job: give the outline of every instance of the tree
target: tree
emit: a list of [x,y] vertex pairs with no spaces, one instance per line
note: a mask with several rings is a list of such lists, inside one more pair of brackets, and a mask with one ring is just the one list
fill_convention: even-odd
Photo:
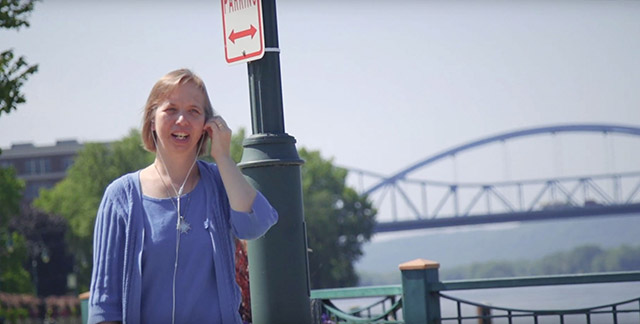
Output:
[[[26,102],[24,95],[19,91],[30,75],[34,74],[38,69],[38,65],[29,65],[23,56],[19,57],[16,61],[12,48],[0,53],[0,114],[7,113],[16,108],[18,104]],[[26,18],[34,8],[35,0],[0,0],[0,28],[13,29],[18,29],[21,27],[28,27],[29,24]]]
[[[0,168],[0,228],[6,228],[7,224],[12,216],[18,214],[20,207],[20,202],[22,195],[22,191],[24,188],[24,183],[16,177],[15,169],[11,168]],[[0,252],[2,248],[4,248],[0,246]]]
[[[230,154],[232,159],[238,164],[241,160],[243,151],[243,147],[242,145],[245,138],[246,132],[244,128],[240,128],[238,131],[233,133],[232,136],[230,146]],[[210,142],[207,142],[203,147],[205,154],[200,157],[199,159],[212,163],[215,163],[215,161],[210,155]]]
[[26,239],[26,248],[28,260],[24,264],[26,269],[30,269],[33,283],[38,296],[63,295],[67,293],[67,274],[72,271],[72,257],[68,254],[64,239],[68,226],[66,220],[60,216],[43,212],[25,203],[21,208],[20,215],[12,219],[9,224],[9,229],[14,233],[19,234]]
[[102,143],[88,143],[78,154],[65,179],[49,190],[42,190],[39,197],[34,202],[35,206],[47,212],[60,215],[68,221],[70,231],[66,238],[69,247],[75,256],[75,270],[78,276],[79,289],[86,289],[90,281],[91,269],[93,233],[96,214],[106,186],[120,176],[147,166],[153,161],[153,155],[142,148],[140,136],[138,130],[132,130],[127,137],[110,145]]
[[29,274],[22,266],[27,259],[26,244],[23,236],[8,229],[9,221],[17,215],[20,210],[20,202],[24,185],[22,181],[17,178],[13,168],[0,168],[0,291],[20,293],[28,293],[33,291]]
[[[300,156],[306,162],[302,167],[303,203],[307,232],[308,247],[312,250],[309,254],[310,282],[313,289],[350,286],[358,284],[358,278],[353,265],[362,255],[362,244],[370,240],[375,222],[376,211],[367,197],[358,195],[355,190],[346,185],[347,170],[334,166],[332,160],[323,159],[319,151],[310,151],[303,148],[298,151]],[[242,142],[245,132],[242,128],[233,136],[231,149],[234,160],[239,161],[242,153]]]
[[358,278],[353,265],[362,255],[362,244],[370,240],[375,222],[376,211],[367,197],[358,195],[354,190],[346,185],[347,170],[334,166],[332,160],[324,160],[318,151],[309,151],[303,148],[299,150],[300,157],[305,160],[302,170],[302,177],[305,217],[308,235],[310,279],[312,289],[352,286],[358,284]]
[[240,128],[239,130],[232,135],[230,151],[231,156],[233,160],[237,163],[239,163],[242,157],[243,149],[243,148],[242,144],[245,138],[246,133],[244,128]]
[[[17,179],[14,170],[0,168],[0,287],[2,291],[21,292],[30,292],[28,274],[21,266],[26,257],[24,237],[6,230],[10,218],[18,214],[23,184]],[[0,114],[7,113],[16,108],[18,104],[27,102],[20,89],[29,76],[37,71],[38,65],[28,65],[24,57],[20,57],[16,60],[12,49],[0,52]],[[0,0],[0,28],[15,29],[29,26],[27,17],[34,7],[35,0]]]
[[26,241],[24,237],[16,232],[3,233],[2,241],[2,245],[7,247],[0,253],[0,291],[10,293],[34,293],[34,287],[31,282],[31,278],[29,272],[24,268],[24,264],[28,259],[28,253]]

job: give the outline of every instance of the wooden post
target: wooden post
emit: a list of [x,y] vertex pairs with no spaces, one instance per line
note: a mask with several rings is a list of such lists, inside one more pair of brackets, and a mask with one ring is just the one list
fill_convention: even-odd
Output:
[[440,323],[440,298],[435,289],[434,284],[439,283],[439,268],[440,264],[438,262],[422,259],[417,259],[399,265],[402,275],[403,305],[403,316],[406,324],[435,324]]

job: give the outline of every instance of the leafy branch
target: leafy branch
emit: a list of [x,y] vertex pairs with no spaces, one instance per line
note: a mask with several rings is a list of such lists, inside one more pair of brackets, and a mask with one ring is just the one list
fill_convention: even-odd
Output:
[[[8,113],[15,108],[18,104],[26,102],[24,94],[20,92],[20,89],[29,76],[38,71],[38,64],[29,66],[25,59],[22,56],[15,60],[12,50],[8,50],[0,53],[0,116],[3,112]],[[0,0],[0,1],[4,2],[7,0]]]
[[34,8],[35,2],[38,0],[0,0],[0,28],[5,28],[9,29],[13,28],[18,29],[21,27],[30,27],[29,23],[26,19],[28,15]]

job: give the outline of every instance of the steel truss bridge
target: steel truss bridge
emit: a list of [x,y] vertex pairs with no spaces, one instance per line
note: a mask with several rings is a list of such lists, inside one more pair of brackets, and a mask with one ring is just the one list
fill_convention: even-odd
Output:
[[[451,148],[420,161],[388,177],[361,169],[347,167],[351,176],[356,176],[360,185],[360,193],[369,196],[379,211],[376,232],[385,232],[415,229],[521,221],[529,221],[592,216],[603,216],[619,214],[640,214],[640,162],[635,171],[603,173],[599,174],[481,183],[436,181],[414,177],[418,171],[446,158],[452,158],[465,151],[497,142],[506,142],[517,138],[566,133],[588,133],[615,134],[633,138],[640,153],[640,127],[598,124],[580,124],[542,127],[514,131],[484,138]],[[372,184],[368,188],[362,185],[365,178]]]

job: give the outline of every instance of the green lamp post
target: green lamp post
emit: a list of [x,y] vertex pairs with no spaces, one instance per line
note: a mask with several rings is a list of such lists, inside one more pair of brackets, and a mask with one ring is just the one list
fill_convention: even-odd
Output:
[[275,0],[263,0],[262,5],[266,55],[259,60],[248,63],[248,71],[252,118],[252,135],[243,142],[244,152],[239,167],[251,183],[266,196],[279,213],[279,221],[265,236],[249,243],[249,271],[251,287],[252,314],[253,322],[257,324],[265,323],[278,324],[292,323],[299,324],[311,323],[310,298],[306,236],[302,199],[301,170],[302,161],[298,155],[295,145],[295,138],[285,133],[284,124]]

